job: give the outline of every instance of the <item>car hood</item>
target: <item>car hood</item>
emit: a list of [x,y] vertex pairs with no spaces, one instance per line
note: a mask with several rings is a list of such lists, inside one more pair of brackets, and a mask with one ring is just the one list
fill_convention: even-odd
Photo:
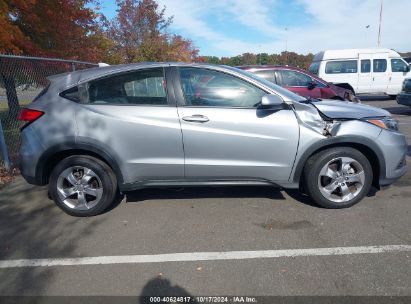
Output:
[[344,101],[326,100],[319,101],[312,101],[311,104],[317,108],[321,113],[330,118],[335,119],[359,119],[369,117],[383,117],[390,116],[390,113],[388,111],[378,108],[362,104],[353,103]]

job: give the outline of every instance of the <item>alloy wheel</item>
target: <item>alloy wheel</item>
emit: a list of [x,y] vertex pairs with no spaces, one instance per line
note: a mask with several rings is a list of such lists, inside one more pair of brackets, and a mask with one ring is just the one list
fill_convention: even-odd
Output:
[[100,202],[103,192],[102,182],[98,175],[91,169],[81,166],[74,166],[66,169],[60,173],[57,182],[57,192],[62,202],[68,207],[79,211],[93,208]]

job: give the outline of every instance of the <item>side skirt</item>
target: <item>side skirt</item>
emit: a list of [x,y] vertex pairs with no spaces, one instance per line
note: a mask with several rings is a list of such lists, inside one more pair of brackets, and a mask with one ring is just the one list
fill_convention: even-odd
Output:
[[151,188],[174,187],[189,187],[218,186],[224,187],[225,186],[269,186],[279,188],[295,188],[293,184],[281,184],[265,180],[149,180],[145,181],[141,181],[133,183],[129,183],[120,185],[119,186],[121,192],[125,192],[137,190],[145,188]]

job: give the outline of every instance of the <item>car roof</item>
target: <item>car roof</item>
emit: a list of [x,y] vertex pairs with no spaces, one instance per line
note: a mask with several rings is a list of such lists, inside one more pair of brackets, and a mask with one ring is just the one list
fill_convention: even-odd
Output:
[[269,70],[292,70],[300,72],[310,76],[311,77],[325,84],[329,84],[328,82],[314,74],[306,70],[296,67],[284,65],[245,65],[243,66],[236,66],[236,68],[239,68],[251,72]]
[[365,48],[363,49],[346,49],[328,50],[322,51],[318,53],[314,56],[313,61],[329,60],[344,59],[351,59],[358,58],[359,54],[369,54],[384,53],[388,53],[389,57],[399,58],[401,56],[397,52],[391,49],[381,48]]
[[307,73],[307,71],[303,69],[297,67],[285,65],[245,65],[241,66],[236,66],[236,68],[237,68],[249,71],[267,70],[278,69],[287,69],[299,71]]
[[47,77],[48,80],[61,90],[68,88],[83,82],[102,77],[107,76],[118,73],[125,72],[132,70],[153,67],[183,66],[190,67],[200,67],[226,71],[234,69],[233,67],[203,63],[194,63],[172,62],[140,62],[142,63],[137,63],[114,65],[101,67],[97,67],[59,74]]

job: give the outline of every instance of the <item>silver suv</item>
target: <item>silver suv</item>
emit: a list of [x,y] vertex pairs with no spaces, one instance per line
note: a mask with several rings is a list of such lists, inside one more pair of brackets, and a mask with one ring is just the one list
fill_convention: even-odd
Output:
[[327,208],[344,208],[356,204],[368,193],[372,185],[377,187],[390,184],[404,174],[407,145],[405,138],[398,130],[397,123],[387,111],[368,106],[339,101],[306,99],[245,71],[225,66],[173,63],[143,63],[90,69],[49,77],[50,85],[26,108],[21,111],[19,118],[27,123],[22,127],[21,172],[28,182],[37,185],[49,184],[49,193],[58,206],[70,215],[89,216],[99,214],[110,206],[117,194],[146,187],[182,186],[271,185],[283,188],[300,189],[320,205]]

